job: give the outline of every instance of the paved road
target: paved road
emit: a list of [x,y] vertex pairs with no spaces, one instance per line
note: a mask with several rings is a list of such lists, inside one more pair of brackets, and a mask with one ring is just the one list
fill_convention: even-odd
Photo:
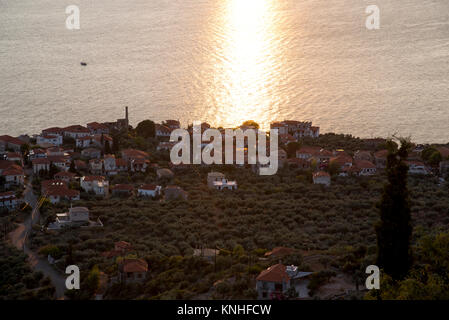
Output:
[[32,206],[33,210],[31,216],[29,217],[13,231],[9,235],[12,242],[19,250],[23,250],[28,256],[31,267],[36,271],[41,271],[44,275],[49,277],[56,290],[56,299],[64,299],[65,283],[65,277],[58,272],[50,265],[46,259],[40,258],[37,254],[27,247],[26,242],[27,237],[33,225],[39,222],[40,215],[39,210],[37,207],[38,200],[33,191],[31,184],[29,182],[24,192],[24,199]]

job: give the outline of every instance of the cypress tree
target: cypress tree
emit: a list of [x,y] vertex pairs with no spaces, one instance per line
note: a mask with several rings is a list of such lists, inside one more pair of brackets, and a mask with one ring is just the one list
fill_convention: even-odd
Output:
[[71,160],[70,166],[69,168],[69,172],[76,173],[77,173],[76,170],[74,160]]
[[106,154],[110,154],[112,153],[109,141],[106,141],[105,144],[105,149],[104,153]]
[[411,145],[409,139],[400,139],[401,145],[398,149],[393,141],[388,141],[387,146],[388,150],[386,170],[388,181],[385,186],[381,200],[378,206],[380,210],[380,222],[376,225],[377,243],[377,264],[388,274],[394,279],[403,279],[407,274],[412,262],[412,258],[410,246],[410,242],[412,231],[410,202],[407,181],[408,167],[405,162]]

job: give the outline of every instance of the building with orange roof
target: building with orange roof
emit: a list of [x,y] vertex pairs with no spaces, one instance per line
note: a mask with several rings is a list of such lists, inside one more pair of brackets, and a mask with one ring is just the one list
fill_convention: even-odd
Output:
[[110,131],[108,126],[102,123],[94,122],[92,122],[87,124],[87,127],[91,133],[92,134],[109,134]]
[[320,171],[313,174],[313,183],[316,184],[322,184],[328,186],[330,186],[331,182],[331,178],[330,174],[324,171]]
[[16,208],[20,205],[21,201],[22,200],[17,199],[16,195],[14,191],[10,191],[6,192],[0,193],[0,208],[5,208],[9,210],[12,210]]
[[72,125],[62,129],[65,137],[66,136],[73,138],[74,139],[90,135],[90,130],[83,126],[79,125]]
[[276,264],[262,271],[256,278],[256,290],[258,293],[258,299],[264,300],[273,299],[283,299],[287,291],[294,288],[298,295],[298,298],[305,298],[309,297],[309,294],[307,286],[309,282],[308,278],[313,272],[300,272],[296,266],[286,266],[282,264]]
[[80,185],[82,189],[86,192],[91,192],[95,193],[95,195],[103,196],[107,196],[109,193],[109,183],[104,176],[83,176],[80,180]]
[[75,179],[76,175],[75,173],[66,171],[63,171],[59,172],[54,175],[54,179],[58,180],[62,180],[68,182],[69,182]]
[[5,179],[5,185],[9,187],[9,186],[14,185],[23,185],[24,183],[25,176],[24,171],[22,167],[18,165],[13,163],[12,165],[2,171],[1,174]]
[[295,251],[295,249],[286,247],[276,247],[272,249],[272,250],[265,253],[264,256],[270,258],[279,258],[293,254]]
[[375,164],[370,161],[366,160],[355,160],[354,165],[354,167],[358,169],[358,174],[360,175],[367,176],[376,174],[377,169]]
[[25,144],[25,142],[17,138],[7,135],[3,135],[1,136],[0,137],[0,143],[1,147],[0,148],[0,152],[5,152],[8,148],[13,150],[16,152],[20,152],[21,150],[21,146]]
[[378,168],[382,169],[386,167],[387,158],[388,152],[388,150],[384,149],[382,150],[380,150],[374,153],[374,160],[377,167]]
[[146,278],[148,271],[148,265],[146,261],[142,259],[136,259],[138,258],[133,259],[125,258],[119,263],[118,268],[120,276],[120,280],[124,283],[143,282]]

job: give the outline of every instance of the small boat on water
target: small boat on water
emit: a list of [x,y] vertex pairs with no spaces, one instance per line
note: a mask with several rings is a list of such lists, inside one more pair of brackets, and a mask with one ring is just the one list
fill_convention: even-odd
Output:
[[82,65],[80,66],[87,66],[87,64],[88,63],[84,62],[79,63]]

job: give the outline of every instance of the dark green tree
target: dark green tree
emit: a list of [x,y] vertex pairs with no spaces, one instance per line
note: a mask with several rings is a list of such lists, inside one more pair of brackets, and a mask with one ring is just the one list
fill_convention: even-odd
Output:
[[117,134],[116,134],[112,136],[113,140],[112,147],[112,152],[116,154],[118,151],[119,153],[120,147],[120,136]]
[[28,154],[30,149],[30,145],[26,143],[24,144],[22,144],[20,148],[21,150],[21,152],[25,159],[26,156],[27,157]]
[[296,158],[296,151],[300,149],[301,147],[301,143],[299,142],[292,142],[287,144],[287,152],[288,158]]
[[50,178],[54,178],[52,177],[57,173],[61,171],[52,163],[51,162],[50,167],[49,174]]
[[105,143],[105,147],[104,151],[105,149],[104,153],[107,154],[111,154],[111,149],[109,141],[106,141]]
[[155,124],[153,121],[149,120],[144,120],[137,125],[136,130],[137,135],[146,138],[155,137]]
[[400,138],[401,145],[398,149],[392,140],[387,143],[388,153],[386,171],[388,181],[385,185],[381,200],[378,206],[380,210],[380,222],[375,226],[377,237],[377,264],[388,274],[394,279],[398,280],[404,278],[407,274],[411,265],[412,259],[410,244],[411,234],[412,234],[410,201],[407,183],[408,166],[405,162],[408,156],[411,145],[408,139]]
[[77,173],[75,166],[74,160],[72,160],[70,164],[69,171],[69,172],[76,173]]
[[244,122],[243,121],[242,126],[254,127],[255,129],[259,129],[259,127],[260,127],[258,123],[253,120],[248,120]]

